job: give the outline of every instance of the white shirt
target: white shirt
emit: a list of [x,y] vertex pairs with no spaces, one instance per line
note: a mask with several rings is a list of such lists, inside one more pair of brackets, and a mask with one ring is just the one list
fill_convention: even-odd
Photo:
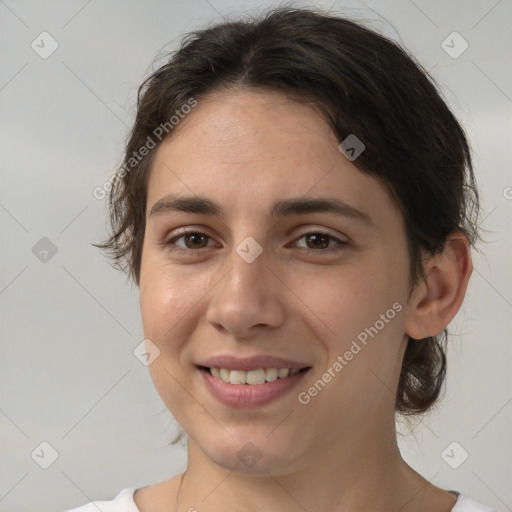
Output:
[[[125,488],[111,501],[98,501],[65,511],[63,512],[98,512],[99,509],[103,512],[140,512],[134,501],[135,488]],[[451,512],[497,512],[492,509],[479,503],[464,495],[454,491],[449,491],[457,495],[457,500]]]

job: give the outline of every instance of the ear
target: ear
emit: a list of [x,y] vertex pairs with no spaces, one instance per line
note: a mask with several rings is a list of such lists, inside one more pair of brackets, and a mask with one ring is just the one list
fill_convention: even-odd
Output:
[[407,314],[405,328],[405,333],[413,339],[421,339],[441,333],[447,326],[457,313],[463,301],[466,291],[468,282],[473,269],[469,244],[466,236],[458,230],[449,235],[442,252],[431,257],[424,264],[425,279],[418,283],[413,292],[407,308]]

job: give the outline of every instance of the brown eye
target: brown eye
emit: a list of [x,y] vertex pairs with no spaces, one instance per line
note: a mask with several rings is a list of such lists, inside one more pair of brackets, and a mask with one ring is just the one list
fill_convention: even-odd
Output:
[[188,233],[182,237],[184,238],[186,247],[190,249],[196,249],[206,247],[204,243],[209,237],[201,233],[197,233],[193,232],[194,233]]
[[297,240],[304,240],[304,244],[299,246],[305,251],[321,253],[326,253],[344,248],[347,244],[347,242],[342,241],[326,233],[320,232],[310,232],[305,234]]
[[327,248],[329,245],[329,240],[331,237],[321,233],[313,233],[305,235],[306,243],[308,246],[308,248],[316,249],[320,248],[321,249]]
[[[166,241],[165,244],[169,249],[178,253],[194,252],[208,247],[208,242],[212,238],[203,233],[192,231],[186,231]],[[180,244],[175,242],[183,240]]]

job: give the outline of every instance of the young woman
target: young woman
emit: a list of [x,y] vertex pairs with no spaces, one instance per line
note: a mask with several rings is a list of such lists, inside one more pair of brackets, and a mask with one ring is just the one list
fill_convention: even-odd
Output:
[[187,436],[188,464],[183,474],[140,489],[123,489],[113,501],[90,503],[75,511],[157,512],[198,511],[321,511],[480,512],[492,510],[459,493],[434,486],[403,461],[396,443],[395,414],[423,414],[437,402],[445,374],[446,328],[462,304],[472,268],[470,249],[477,238],[478,198],[467,140],[463,131],[426,73],[396,44],[355,22],[311,10],[280,8],[254,21],[228,22],[191,34],[176,53],[141,86],[136,120],[110,198],[113,235],[100,247],[109,250],[120,268],[128,270],[140,289],[140,304],[150,372],[160,396]]

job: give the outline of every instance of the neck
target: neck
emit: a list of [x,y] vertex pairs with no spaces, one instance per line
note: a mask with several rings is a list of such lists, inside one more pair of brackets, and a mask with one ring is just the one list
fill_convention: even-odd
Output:
[[365,429],[346,435],[339,435],[336,444],[331,444],[328,449],[316,455],[315,459],[300,463],[286,471],[275,472],[265,471],[256,475],[223,467],[208,458],[195,442],[188,440],[188,465],[182,479],[177,499],[177,510],[182,511],[207,509],[212,512],[219,512],[228,509],[233,512],[306,510],[347,512],[365,510],[383,511],[396,510],[403,512],[418,510],[418,500],[430,484],[405,464],[398,449],[393,418],[392,424],[385,430],[382,424],[374,423],[378,428],[367,425]]

